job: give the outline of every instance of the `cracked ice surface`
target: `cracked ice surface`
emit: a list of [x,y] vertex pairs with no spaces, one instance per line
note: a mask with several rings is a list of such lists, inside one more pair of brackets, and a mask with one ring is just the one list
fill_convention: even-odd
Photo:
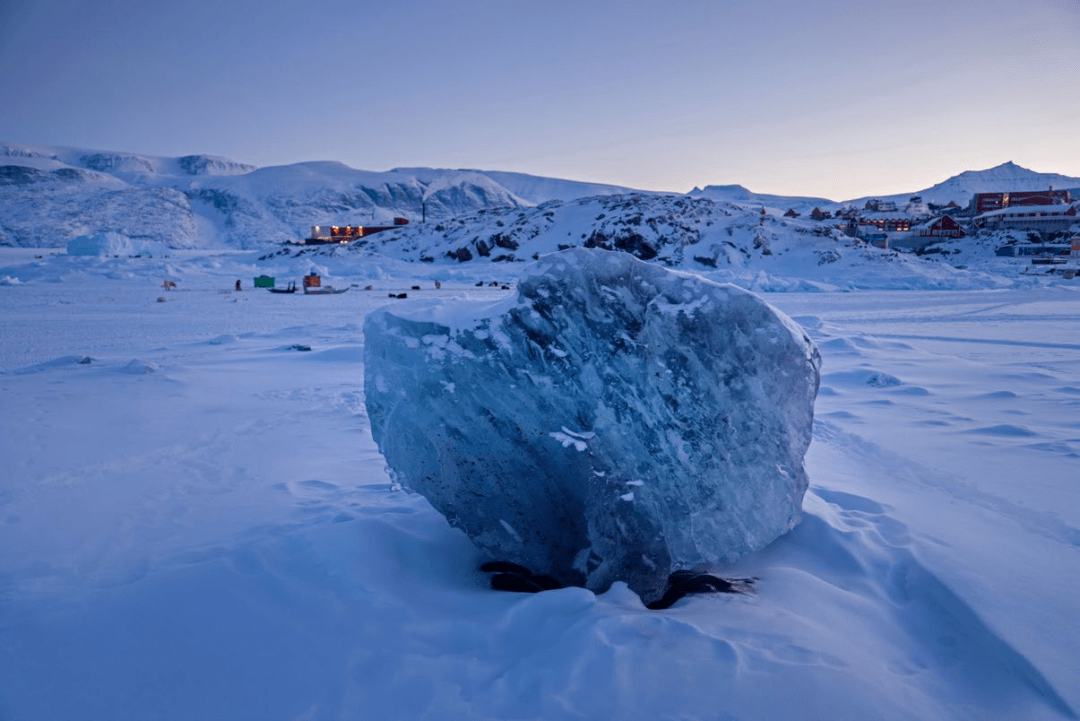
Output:
[[798,326],[750,292],[644,263],[620,252],[576,249],[546,256],[523,275],[516,297],[497,302],[419,301],[380,309],[365,320],[365,391],[372,432],[395,480],[423,495],[486,553],[600,592],[621,579],[647,600],[660,595],[671,570],[732,561],[766,545],[798,523],[807,480],[802,461],[809,444],[820,371],[819,351]]

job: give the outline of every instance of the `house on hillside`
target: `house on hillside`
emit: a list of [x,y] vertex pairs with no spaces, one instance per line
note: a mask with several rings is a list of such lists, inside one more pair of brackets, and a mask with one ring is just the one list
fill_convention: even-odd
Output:
[[867,229],[872,226],[879,232],[906,232],[910,230],[913,224],[912,218],[902,215],[879,215],[868,217],[860,217],[857,221],[860,226]]
[[882,213],[893,213],[897,211],[898,207],[894,201],[887,201],[879,199],[868,199],[864,206],[864,210]]
[[408,224],[408,219],[401,217],[394,217],[392,225],[318,225],[312,226],[310,236],[302,242],[307,245],[343,244],[381,232],[403,226]]
[[955,201],[950,200],[948,204],[942,205],[931,202],[927,203],[927,207],[930,212],[935,213],[943,212],[955,216],[964,213],[964,209],[959,206]]
[[858,214],[858,210],[853,206],[847,206],[837,211],[835,215],[838,218],[849,220],[857,218]]
[[828,212],[823,212],[817,207],[815,207],[810,215],[811,218],[818,221],[824,220],[832,218],[832,214]]
[[983,193],[978,193],[973,196],[971,206],[975,215],[982,215],[986,213],[1015,206],[1021,206],[1065,204],[1071,203],[1072,199],[1069,190],[1055,190],[1048,188],[1047,190],[1033,191],[1014,191]]
[[784,217],[796,218],[800,216],[800,214],[792,208],[789,208],[784,215]]
[[920,237],[961,238],[966,236],[965,232],[957,222],[950,215],[944,215],[940,217],[913,227],[912,230]]
[[974,220],[975,226],[992,230],[1013,229],[1049,233],[1066,231],[1078,222],[1077,211],[1077,204],[1053,204],[1051,205],[1020,205],[987,212],[979,215]]

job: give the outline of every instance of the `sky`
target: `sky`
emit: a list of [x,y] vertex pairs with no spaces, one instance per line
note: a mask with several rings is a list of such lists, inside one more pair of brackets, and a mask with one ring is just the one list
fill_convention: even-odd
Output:
[[527,2],[516,0],[184,0],[0,0],[0,142],[69,146],[167,156],[206,153],[260,166],[333,159],[367,171],[413,166],[503,170],[679,193],[708,185],[741,184],[756,192],[846,199],[921,190],[965,170],[985,169],[1010,160],[1033,171],[1080,175],[1080,0],[855,2],[851,0],[767,0],[751,3],[697,0],[593,0]]

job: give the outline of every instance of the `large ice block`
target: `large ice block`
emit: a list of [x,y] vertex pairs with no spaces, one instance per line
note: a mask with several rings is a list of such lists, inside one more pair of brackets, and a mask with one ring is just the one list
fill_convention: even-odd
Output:
[[396,482],[421,494],[492,557],[512,561],[570,584],[601,591],[621,579],[648,601],[660,595],[671,570],[730,562],[769,543],[798,523],[807,480],[802,461],[810,441],[814,402],[819,384],[820,355],[802,329],[753,293],[642,262],[623,252],[575,249],[543,257],[522,276],[516,296],[498,302],[420,301],[393,305],[370,314],[365,323],[365,395],[373,435]]

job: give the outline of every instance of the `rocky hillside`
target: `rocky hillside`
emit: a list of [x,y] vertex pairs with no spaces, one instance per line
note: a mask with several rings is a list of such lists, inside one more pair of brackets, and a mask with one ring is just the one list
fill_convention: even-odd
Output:
[[641,259],[764,290],[831,288],[990,287],[1003,282],[987,275],[961,271],[935,258],[923,258],[875,248],[846,236],[824,224],[783,217],[781,213],[744,205],[682,195],[631,194],[547,202],[536,207],[487,210],[470,215],[388,231],[347,246],[282,249],[275,256],[339,258],[370,256],[372,260],[387,258],[446,267],[448,271],[468,265],[487,265],[492,275],[513,273],[518,264],[552,252],[580,246],[627,252]]

